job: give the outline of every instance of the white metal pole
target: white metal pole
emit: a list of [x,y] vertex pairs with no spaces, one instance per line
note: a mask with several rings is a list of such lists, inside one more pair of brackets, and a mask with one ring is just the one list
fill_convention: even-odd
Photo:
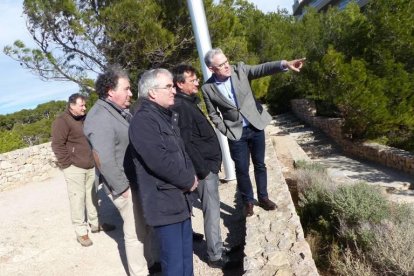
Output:
[[[211,73],[207,67],[204,62],[204,57],[208,50],[212,49],[211,42],[207,22],[205,14],[204,7],[202,0],[187,0],[187,4],[190,14],[194,34],[202,70],[205,82],[211,75]],[[223,164],[225,175],[225,180],[235,180],[235,171],[234,164],[230,156],[229,148],[227,138],[216,129],[215,128],[221,148],[223,160]]]

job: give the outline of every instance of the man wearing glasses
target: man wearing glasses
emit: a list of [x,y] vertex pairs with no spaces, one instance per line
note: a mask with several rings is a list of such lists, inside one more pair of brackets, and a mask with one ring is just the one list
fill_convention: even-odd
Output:
[[95,87],[99,97],[87,116],[84,125],[84,132],[92,148],[96,165],[103,178],[103,187],[118,210],[123,220],[123,227],[125,248],[128,265],[129,275],[148,275],[148,266],[152,267],[155,262],[157,251],[152,251],[151,238],[151,230],[145,223],[137,193],[137,187],[134,168],[129,145],[128,129],[132,116],[129,111],[130,102],[132,95],[129,78],[126,72],[116,66],[108,68],[104,73],[99,75],[95,83]]
[[300,59],[289,61],[284,60],[265,63],[253,66],[245,64],[241,62],[236,65],[231,66],[221,49],[215,48],[207,52],[204,59],[206,65],[213,74],[202,87],[203,95],[209,116],[218,130],[228,138],[231,157],[235,163],[237,186],[245,206],[245,215],[248,217],[253,215],[254,198],[252,185],[249,174],[249,166],[250,156],[253,162],[259,206],[268,211],[276,209],[276,204],[269,199],[267,189],[267,173],[264,161],[265,153],[265,140],[264,129],[271,120],[271,116],[256,100],[250,85],[251,80],[281,72],[291,70],[299,72],[305,59]]
[[176,93],[171,73],[165,69],[154,69],[145,72],[140,79],[138,85],[138,92],[140,103],[139,107],[131,122],[129,130],[130,141],[133,147],[133,154],[136,174],[138,179],[139,194],[143,208],[144,217],[147,224],[153,226],[160,245],[160,258],[163,275],[172,276],[193,276],[192,228],[190,219],[192,204],[191,192],[197,188],[198,182],[194,168],[190,159],[185,150],[178,126],[178,114],[170,110],[175,102],[174,98]]
[[231,263],[227,255],[232,249],[223,246],[220,228],[220,201],[218,188],[219,182],[218,173],[221,167],[221,154],[220,145],[214,130],[199,107],[200,99],[195,95],[198,93],[199,81],[196,74],[196,70],[190,65],[182,64],[173,68],[174,82],[177,92],[173,109],[179,114],[178,124],[180,128],[180,134],[185,144],[185,148],[193,163],[199,182],[197,189],[198,195],[201,201],[204,221],[204,232],[206,237],[208,260],[209,267],[220,268],[230,268],[236,265],[235,261]]

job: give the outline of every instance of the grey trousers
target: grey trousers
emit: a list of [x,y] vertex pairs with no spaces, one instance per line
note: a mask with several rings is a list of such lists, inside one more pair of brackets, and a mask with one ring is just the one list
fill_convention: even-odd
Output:
[[206,238],[207,248],[207,252],[208,256],[211,261],[215,261],[221,258],[223,248],[223,244],[221,236],[220,223],[220,201],[218,189],[218,184],[219,179],[217,174],[210,172],[208,176],[204,179],[200,180],[197,189],[198,195],[201,201],[204,221],[204,233]]

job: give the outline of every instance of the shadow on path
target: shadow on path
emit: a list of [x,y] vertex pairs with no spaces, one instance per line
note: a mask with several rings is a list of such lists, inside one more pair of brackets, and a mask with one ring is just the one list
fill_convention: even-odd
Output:
[[125,271],[126,275],[129,275],[125,246],[124,238],[123,233],[123,220],[118,210],[110,199],[105,193],[102,188],[98,191],[99,205],[99,217],[100,223],[107,223],[115,225],[116,229],[113,231],[103,233],[108,236],[114,240],[117,244],[118,249],[120,258]]
[[[223,269],[222,272],[224,276],[239,276],[244,274],[243,268],[244,248],[246,229],[245,225],[246,221],[242,213],[243,209],[240,197],[236,194],[234,197],[234,207],[227,204],[221,200],[220,205],[221,212],[220,213],[220,217],[225,228],[227,228],[228,232],[227,236],[222,236],[223,241],[226,246],[232,247],[239,246],[241,249],[235,252],[230,255],[231,260],[240,264],[236,267],[231,269]],[[193,246],[194,254],[198,256],[200,260],[206,263],[208,262],[206,243],[205,239],[200,242],[194,242]],[[200,200],[194,201],[193,207],[199,209],[201,212],[201,204]],[[228,183],[220,185],[232,185]],[[220,195],[221,199],[225,195]]]
[[411,186],[414,186],[414,177],[408,174],[371,161],[363,160],[358,158],[347,156],[337,144],[320,130],[309,126],[301,122],[291,113],[287,113],[276,116],[277,125],[283,133],[287,133],[296,140],[296,141],[308,155],[312,159],[316,160],[327,167],[332,169],[335,176],[347,178],[354,181],[364,181],[371,184],[393,187],[398,188],[398,187],[410,189]]

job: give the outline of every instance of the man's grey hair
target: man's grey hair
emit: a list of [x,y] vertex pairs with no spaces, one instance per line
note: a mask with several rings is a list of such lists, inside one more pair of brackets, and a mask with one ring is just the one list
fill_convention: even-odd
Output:
[[160,68],[156,69],[152,69],[144,72],[141,77],[138,83],[138,97],[141,98],[148,98],[148,94],[151,89],[156,87],[160,85],[159,84],[157,77],[160,75],[165,75],[173,79],[173,74],[172,76],[171,72],[166,69]]
[[205,54],[204,61],[207,67],[211,67],[212,63],[212,59],[218,54],[224,54],[222,50],[219,48],[214,48],[210,50]]

